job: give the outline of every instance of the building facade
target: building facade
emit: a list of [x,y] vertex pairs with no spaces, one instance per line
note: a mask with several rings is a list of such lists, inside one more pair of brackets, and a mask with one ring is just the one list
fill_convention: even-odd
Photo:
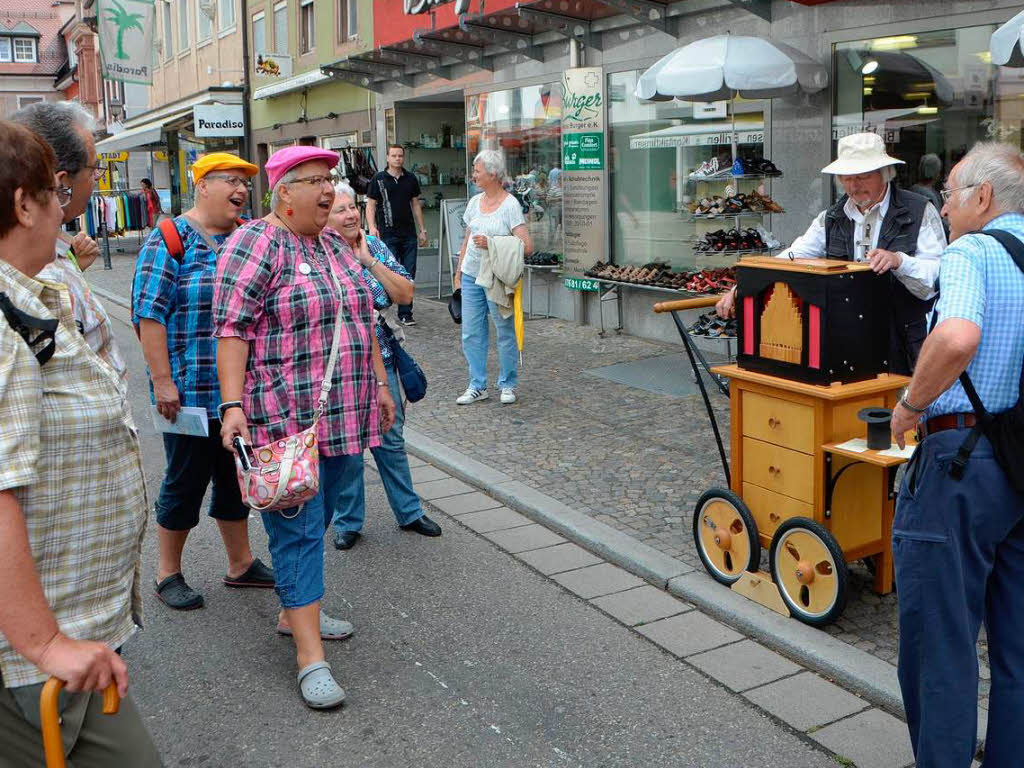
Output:
[[74,15],[74,3],[66,0],[6,0],[0,6],[0,116],[9,115],[23,107],[39,101],[56,101],[63,97],[62,91],[56,87],[55,79],[67,59],[62,27]]

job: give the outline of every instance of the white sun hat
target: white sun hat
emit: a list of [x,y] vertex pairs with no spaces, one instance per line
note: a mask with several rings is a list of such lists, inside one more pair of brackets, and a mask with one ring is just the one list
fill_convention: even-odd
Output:
[[890,165],[905,164],[903,161],[887,155],[882,137],[874,133],[858,133],[840,139],[838,145],[838,156],[836,160],[822,169],[821,173],[840,175],[854,175],[871,172]]

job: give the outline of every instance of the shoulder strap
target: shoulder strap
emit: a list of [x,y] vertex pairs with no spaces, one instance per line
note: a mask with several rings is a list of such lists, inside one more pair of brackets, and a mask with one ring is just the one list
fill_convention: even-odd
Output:
[[173,218],[167,218],[159,222],[158,227],[159,230],[169,253],[176,262],[181,263],[184,255],[184,247],[179,233],[177,229]]
[[314,421],[314,424],[318,422],[325,410],[333,381],[333,374],[337,361],[341,332],[344,296],[342,288],[330,261],[329,252],[321,237],[318,241],[324,250],[325,266],[332,280],[338,294],[338,305],[335,317],[335,325],[330,354],[322,383],[318,400],[318,406]]
[[[58,326],[58,321],[54,319],[37,318],[16,308],[4,291],[0,293],[0,310],[9,324],[25,341],[41,365],[46,363],[52,357],[53,348],[36,351],[35,346],[45,339],[53,339]],[[33,337],[32,329],[40,331],[38,335]]]

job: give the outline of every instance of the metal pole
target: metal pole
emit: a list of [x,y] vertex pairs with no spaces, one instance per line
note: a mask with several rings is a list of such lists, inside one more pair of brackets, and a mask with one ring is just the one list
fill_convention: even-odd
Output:
[[104,244],[104,270],[112,270],[112,264],[110,254],[110,247],[107,227],[105,221],[102,224],[102,228]]

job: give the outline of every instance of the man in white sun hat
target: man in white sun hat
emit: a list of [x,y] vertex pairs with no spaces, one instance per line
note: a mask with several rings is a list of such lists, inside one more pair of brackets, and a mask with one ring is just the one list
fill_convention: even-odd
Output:
[[[870,262],[876,273],[890,275],[890,339],[888,360],[891,373],[911,375],[927,331],[927,315],[935,300],[940,256],[948,243],[939,213],[931,202],[921,195],[899,188],[895,181],[895,166],[904,162],[887,154],[881,137],[873,133],[859,133],[840,139],[837,159],[821,171],[836,176],[845,193],[836,203],[816,217],[806,232],[792,243],[790,248],[777,255],[781,258],[826,258]],[[735,289],[721,297],[716,308],[720,316],[727,317],[734,313]]]

